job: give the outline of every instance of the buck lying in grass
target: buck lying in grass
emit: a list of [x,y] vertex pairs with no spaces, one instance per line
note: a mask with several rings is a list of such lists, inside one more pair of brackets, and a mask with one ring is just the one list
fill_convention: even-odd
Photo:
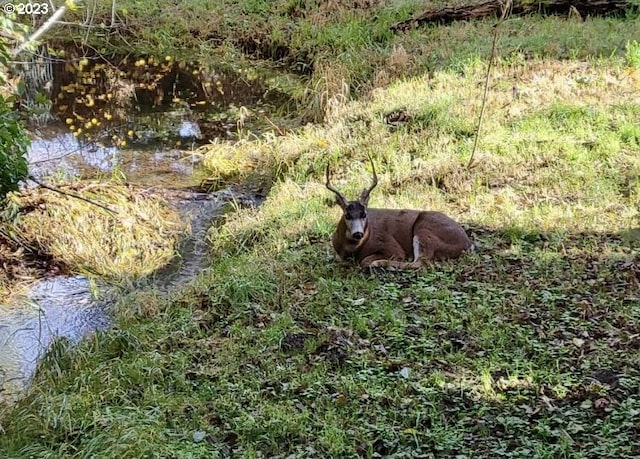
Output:
[[371,186],[363,191],[359,199],[354,201],[348,201],[330,182],[329,164],[326,169],[326,187],[336,195],[336,201],[344,212],[333,236],[333,246],[341,263],[347,263],[351,260],[355,261],[363,268],[381,267],[399,269],[420,268],[425,262],[455,258],[474,247],[464,230],[458,223],[443,213],[434,211],[382,209],[367,208],[370,192],[377,186],[377,177],[373,162],[370,157],[373,173],[373,181]]

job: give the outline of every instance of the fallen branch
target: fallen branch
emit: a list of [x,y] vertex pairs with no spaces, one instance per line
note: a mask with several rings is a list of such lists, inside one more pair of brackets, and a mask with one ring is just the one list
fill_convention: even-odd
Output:
[[[626,0],[521,0],[513,3],[511,15],[523,15],[536,13],[549,15],[558,14],[569,14],[577,11],[580,16],[619,14],[629,11],[632,7],[632,3]],[[394,32],[401,32],[429,24],[447,24],[457,21],[484,18],[499,15],[506,3],[504,0],[489,0],[480,3],[459,7],[450,7],[434,10],[429,10],[414,18],[396,23],[390,28]]]
[[16,56],[26,49],[30,45],[36,41],[63,16],[67,9],[67,5],[63,5],[55,11],[55,13],[34,33],[26,40],[20,45],[11,52],[12,56]]
[[62,190],[43,183],[30,174],[28,177],[28,179],[34,182],[41,187],[60,194],[77,199],[78,199],[101,208],[115,215],[119,214],[118,212],[104,205],[84,197],[80,195]]

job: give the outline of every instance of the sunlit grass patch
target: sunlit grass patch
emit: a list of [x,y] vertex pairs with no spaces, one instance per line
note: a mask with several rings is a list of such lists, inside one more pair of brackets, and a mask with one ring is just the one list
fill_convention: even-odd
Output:
[[189,225],[182,221],[176,211],[170,208],[162,199],[115,184],[84,183],[76,185],[61,186],[62,190],[80,195],[109,209],[46,189],[33,189],[9,195],[5,214],[10,217],[4,222],[2,231],[28,249],[52,257],[55,261],[73,272],[88,273],[116,280],[133,279],[149,274],[166,264],[175,256],[178,242],[189,229]]
[[626,43],[625,61],[628,66],[633,69],[640,70],[640,43],[635,40],[631,40]]
[[300,237],[306,239],[328,235],[329,226],[317,217],[329,209],[323,195],[325,189],[313,183],[303,187],[291,181],[279,183],[257,213],[253,210],[244,209],[228,216],[224,222],[211,228],[209,232],[212,248],[215,253],[233,253],[244,252],[257,244],[262,247],[277,250],[286,250],[288,245],[295,244]]
[[344,102],[334,107],[325,125],[307,126],[295,132],[202,148],[206,164],[214,164],[231,155],[237,165],[251,164],[251,173],[313,181],[317,186],[282,192],[280,187],[275,188],[263,210],[265,215],[280,205],[293,209],[323,195],[324,165],[330,164],[335,183],[348,195],[355,195],[369,182],[371,172],[366,155],[372,155],[381,181],[372,199],[372,206],[405,207],[424,207],[446,211],[465,221],[491,225],[496,223],[550,230],[587,228],[612,231],[632,225],[638,204],[637,186],[640,166],[633,120],[637,118],[640,108],[634,81],[628,78],[623,67],[596,62],[560,64],[554,61],[535,61],[521,65],[502,64],[495,70],[474,167],[467,169],[482,92],[483,66],[470,66],[463,75],[445,71],[396,82],[387,88],[374,91],[370,100]]

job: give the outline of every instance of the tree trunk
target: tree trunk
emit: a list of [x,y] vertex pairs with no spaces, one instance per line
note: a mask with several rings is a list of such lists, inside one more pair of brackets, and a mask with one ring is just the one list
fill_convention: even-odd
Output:
[[[515,0],[510,13],[516,15],[537,13],[550,15],[555,14],[567,14],[576,13],[581,16],[620,14],[631,9],[631,2],[624,0]],[[400,22],[391,27],[392,32],[404,31],[431,23],[446,24],[461,20],[478,19],[493,16],[499,16],[502,12],[503,5],[507,4],[506,0],[488,0],[483,2],[461,7],[449,7],[436,10],[429,10],[414,18]]]

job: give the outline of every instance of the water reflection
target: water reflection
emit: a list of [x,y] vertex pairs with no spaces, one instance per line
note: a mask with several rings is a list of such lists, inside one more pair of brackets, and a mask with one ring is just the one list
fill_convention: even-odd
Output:
[[[160,145],[140,145],[134,148],[122,148],[114,146],[104,146],[94,143],[82,142],[62,127],[50,127],[43,136],[33,139],[28,152],[28,157],[30,173],[38,178],[54,175],[61,178],[94,177],[117,172],[125,176],[129,183],[150,186],[161,185],[176,188],[195,187],[208,175],[201,165],[201,157],[192,151]],[[189,125],[183,129],[195,130],[193,126]]]
[[16,299],[12,305],[0,305],[0,313],[2,317],[0,321],[0,403],[15,399],[25,387],[34,373],[39,360],[57,338],[65,338],[75,343],[90,332],[105,329],[110,323],[107,309],[111,302],[108,298],[97,299],[92,295],[89,282],[86,278],[79,276],[59,276],[39,281],[34,285],[28,295],[22,298]]

